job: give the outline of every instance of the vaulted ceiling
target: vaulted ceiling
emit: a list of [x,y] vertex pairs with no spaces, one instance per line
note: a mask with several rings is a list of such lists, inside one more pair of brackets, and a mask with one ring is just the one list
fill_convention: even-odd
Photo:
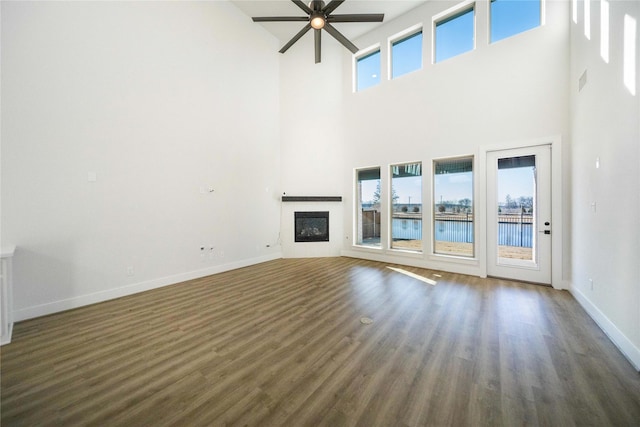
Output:
[[[406,0],[376,1],[354,0],[347,0],[333,13],[338,14],[382,13],[385,15],[384,22],[387,22],[427,2],[426,1]],[[231,2],[249,17],[270,16],[305,16],[304,12],[289,0],[232,0]],[[282,44],[290,40],[304,25],[300,22],[265,22],[254,24],[262,26],[280,40]],[[337,29],[349,39],[354,39],[383,24],[380,23],[340,23],[335,25]],[[326,0],[327,4],[330,0]]]

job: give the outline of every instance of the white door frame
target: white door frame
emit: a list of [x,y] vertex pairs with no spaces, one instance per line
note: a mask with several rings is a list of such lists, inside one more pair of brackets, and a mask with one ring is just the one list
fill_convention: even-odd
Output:
[[478,218],[479,245],[477,246],[481,277],[487,277],[487,219],[486,215],[487,209],[487,152],[523,148],[550,144],[552,153],[551,160],[551,178],[552,182],[551,207],[552,240],[551,245],[552,254],[551,267],[552,271],[551,284],[555,289],[564,289],[563,274],[563,191],[562,168],[562,138],[558,135],[533,140],[517,141],[508,143],[482,146],[479,149],[478,161],[476,165],[478,170],[478,194],[476,198],[478,205],[476,211],[482,217]]

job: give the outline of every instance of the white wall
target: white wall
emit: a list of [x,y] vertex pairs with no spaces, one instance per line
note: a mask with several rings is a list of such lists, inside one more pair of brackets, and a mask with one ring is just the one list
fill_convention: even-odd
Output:
[[[228,2],[2,2],[2,244],[17,244],[14,262],[16,320],[56,311],[280,256],[277,241],[280,217],[279,73],[278,42]],[[200,245],[216,247],[201,254]],[[89,173],[95,174],[96,182],[89,182]]]
[[[342,176],[344,171],[343,156],[345,141],[343,137],[343,112],[342,108],[343,92],[343,51],[347,51],[325,32],[322,39],[322,62],[316,65],[314,60],[313,33],[309,32],[280,58],[281,116],[282,192],[289,196],[344,196]],[[321,203],[283,203],[282,208],[282,249],[284,257],[338,256],[342,247],[343,231],[343,202]],[[294,210],[330,211],[330,242],[297,243],[293,242]]]
[[[488,43],[488,1],[479,1],[476,8],[476,49],[437,64],[431,64],[432,50],[431,17],[456,4],[452,2],[430,2],[362,37],[357,43],[362,49],[380,42],[382,57],[382,84],[357,93],[351,93],[351,66],[344,69],[345,150],[343,184],[345,188],[353,188],[353,169],[370,166],[381,166],[384,178],[390,164],[411,161],[423,161],[423,204],[428,206],[432,199],[431,161],[436,158],[474,154],[477,160],[483,146],[517,145],[521,142],[556,136],[565,141],[569,134],[568,113],[569,109],[568,82],[569,51],[568,36],[570,15],[567,2],[547,1],[546,25],[539,27],[493,44]],[[478,259],[464,262],[429,254],[431,237],[429,227],[423,227],[423,241],[427,242],[425,254],[410,256],[383,249],[378,251],[352,247],[353,211],[353,198],[345,199],[345,232],[349,235],[343,251],[346,255],[412,264],[476,275],[483,275],[485,247],[477,246]],[[423,23],[423,69],[390,81],[387,74],[387,38],[419,23]],[[480,202],[485,196],[480,193],[481,169],[476,163],[476,223],[481,224],[484,218]],[[569,265],[560,255],[555,270],[562,270],[557,276],[563,280],[569,277]],[[569,235],[565,233],[560,246],[563,257],[569,259]],[[568,198],[569,186],[564,185],[559,200]],[[427,209],[424,219],[429,224],[430,217]],[[569,220],[567,214],[561,213],[565,222]],[[566,173],[568,177],[568,163],[564,163]],[[345,63],[350,63],[350,58],[345,57]]]
[[[572,235],[573,257],[572,292],[592,316],[640,370],[640,224],[638,220],[640,203],[640,94],[632,95],[623,84],[623,22],[625,13],[640,21],[640,6],[638,2],[610,1],[610,63],[605,63],[600,56],[600,1],[591,1],[591,40],[584,36],[583,3],[579,4],[578,24],[571,24],[571,45],[572,51],[571,74],[572,168]],[[588,81],[582,90],[578,92],[578,80],[586,69]],[[599,157],[599,169],[595,164]]]

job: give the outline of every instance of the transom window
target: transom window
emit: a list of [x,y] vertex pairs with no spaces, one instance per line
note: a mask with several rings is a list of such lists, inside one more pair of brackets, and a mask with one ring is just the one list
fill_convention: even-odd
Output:
[[356,91],[360,91],[369,87],[375,86],[380,83],[381,62],[380,48],[355,59],[356,61]]
[[396,40],[391,42],[391,77],[395,78],[408,73],[422,68],[422,39],[423,41],[422,29]]
[[490,33],[491,43],[495,42],[512,36],[536,27],[541,26],[541,0],[491,0],[490,13],[491,18]]
[[474,49],[475,45],[475,12],[474,3],[440,19],[438,18],[434,19],[435,27],[435,54],[434,59],[436,63],[461,54]]

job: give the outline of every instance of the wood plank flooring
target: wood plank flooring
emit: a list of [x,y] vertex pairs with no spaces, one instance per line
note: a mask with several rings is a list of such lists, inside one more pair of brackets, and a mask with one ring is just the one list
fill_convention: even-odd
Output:
[[[1,426],[213,426],[217,425],[294,426],[504,426],[527,425],[570,426],[638,426],[640,422],[640,376],[568,293],[544,287],[494,279],[485,279],[407,267],[402,268],[438,282],[433,286],[387,268],[387,264],[344,258],[278,260],[16,324],[12,343],[1,348]],[[374,319],[372,324],[360,323],[364,316]]]

